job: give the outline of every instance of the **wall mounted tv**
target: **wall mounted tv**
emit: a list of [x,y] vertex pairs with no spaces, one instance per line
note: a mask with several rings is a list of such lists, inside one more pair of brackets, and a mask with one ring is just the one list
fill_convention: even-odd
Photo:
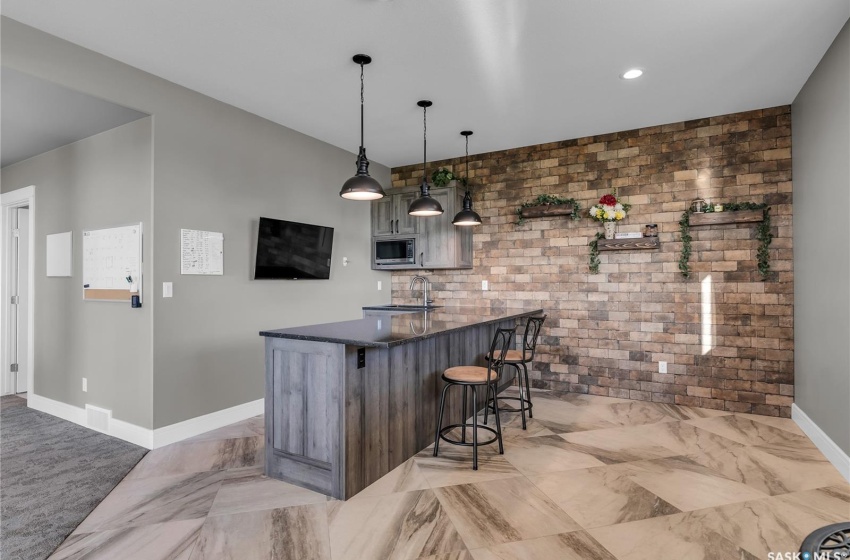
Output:
[[334,228],[329,227],[260,217],[254,279],[328,279],[330,274],[332,245]]

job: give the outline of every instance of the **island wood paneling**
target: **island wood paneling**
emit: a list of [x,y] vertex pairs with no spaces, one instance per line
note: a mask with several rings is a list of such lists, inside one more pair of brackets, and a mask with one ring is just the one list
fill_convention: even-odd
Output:
[[[486,365],[484,359],[496,327],[515,327],[516,319],[510,319],[487,325],[478,325],[387,348],[375,347],[366,348],[366,366],[357,369],[358,346],[267,337],[266,342],[267,368],[266,430],[266,474],[341,499],[350,498],[432,443],[436,426],[440,394],[444,385],[441,376],[445,369],[459,365]],[[461,422],[462,397],[459,389],[448,393],[444,424]],[[483,392],[478,407],[483,408]]]

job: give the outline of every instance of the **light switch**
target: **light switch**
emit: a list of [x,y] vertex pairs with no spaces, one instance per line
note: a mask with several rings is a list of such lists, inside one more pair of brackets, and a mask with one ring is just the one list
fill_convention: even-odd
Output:
[[173,297],[173,282],[163,282],[162,295],[163,298],[169,298]]
[[486,280],[482,280],[482,291],[488,291],[489,289],[489,282]]

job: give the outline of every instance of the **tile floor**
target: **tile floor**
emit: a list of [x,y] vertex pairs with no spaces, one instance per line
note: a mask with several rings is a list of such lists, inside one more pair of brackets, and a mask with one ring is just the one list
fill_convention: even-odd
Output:
[[568,560],[765,559],[769,551],[796,551],[805,535],[821,526],[850,519],[850,486],[790,420],[617,399],[540,391],[533,394],[535,417],[523,432],[518,415],[504,412],[505,455],[498,455],[494,446],[481,450],[479,471],[471,471],[471,450],[443,445],[438,459],[423,451],[350,500],[342,502],[263,476],[263,425],[261,416],[151,452],[54,553],[52,558],[157,559],[406,559],[453,560],[564,559]]

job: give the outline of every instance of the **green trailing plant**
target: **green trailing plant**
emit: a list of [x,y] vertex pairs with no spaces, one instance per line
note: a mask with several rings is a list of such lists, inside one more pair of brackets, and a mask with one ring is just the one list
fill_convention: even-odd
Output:
[[593,240],[588,245],[590,246],[589,269],[592,274],[597,274],[599,271],[600,261],[599,256],[598,241],[604,237],[603,232],[597,232]]
[[433,172],[431,177],[433,185],[437,187],[442,187],[448,185],[452,180],[456,180],[459,178],[450,171],[444,168],[440,168]]
[[[759,273],[763,280],[768,278],[770,274],[769,248],[772,241],[770,207],[764,203],[743,202],[723,204],[724,211],[763,210],[763,220],[757,225],[756,236],[759,241],[759,246],[757,250],[757,265]],[[690,231],[690,217],[693,212],[690,208],[683,213],[679,222],[681,238],[683,244],[678,266],[682,276],[686,278],[690,277],[690,262],[692,237]],[[706,213],[714,212],[712,204],[706,209]]]
[[579,213],[580,205],[574,198],[563,198],[555,195],[541,194],[531,201],[522,203],[521,205],[515,212],[518,218],[516,225],[522,225],[525,221],[522,215],[522,210],[530,207],[546,205],[572,205],[573,211],[571,218],[576,221],[580,218]]

